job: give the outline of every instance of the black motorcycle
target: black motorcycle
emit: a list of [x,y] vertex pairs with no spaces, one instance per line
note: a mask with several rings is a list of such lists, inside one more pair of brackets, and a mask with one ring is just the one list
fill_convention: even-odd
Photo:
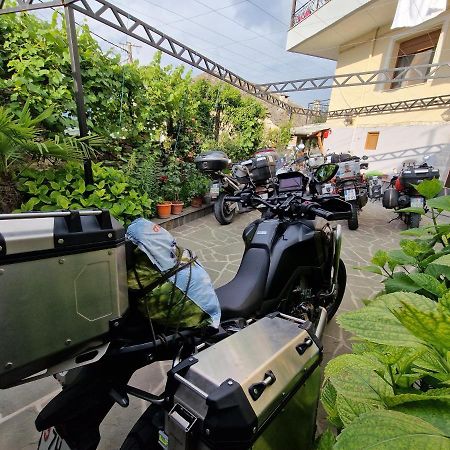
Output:
[[[196,168],[212,178],[213,182],[210,192],[213,200],[214,198],[214,214],[217,221],[222,225],[227,225],[233,222],[234,217],[237,212],[244,212],[245,208],[238,202],[230,201],[228,197],[238,195],[243,189],[250,190],[267,199],[273,192],[273,185],[272,180],[275,174],[275,160],[271,154],[257,154],[254,158],[231,165],[231,161],[224,152],[217,150],[213,150],[199,155],[195,158]],[[230,169],[229,174],[225,169]]]
[[[398,216],[407,226],[407,228],[418,228],[421,220],[421,216],[418,212],[414,212],[414,208],[421,209],[427,211],[426,203],[426,199],[415,189],[415,185],[426,179],[430,180],[434,178],[439,178],[439,170],[429,166],[426,162],[422,164],[405,164],[398,176],[394,176],[391,180],[389,186],[383,194],[382,205],[387,209],[393,209],[398,212]],[[409,211],[403,212],[400,211],[405,208],[413,208]]]
[[[293,352],[300,358],[311,359],[313,349],[321,355],[320,337],[326,322],[336,313],[343,297],[346,283],[346,269],[340,257],[341,241],[340,225],[332,226],[326,221],[347,219],[351,213],[351,207],[339,198],[315,194],[315,185],[333,177],[338,169],[337,165],[323,165],[316,171],[313,180],[295,171],[280,175],[277,195],[267,200],[248,189],[226,200],[253,207],[263,204],[266,209],[265,217],[252,222],[243,232],[245,250],[238,272],[230,282],[216,290],[222,313],[220,329],[187,329],[167,334],[149,328],[149,322],[131,306],[122,319],[111,321],[107,347],[101,353],[94,351],[79,354],[71,361],[72,367],[83,366],[69,371],[63,378],[63,390],[40,413],[36,421],[36,428],[43,433],[43,440],[51,439],[62,448],[89,450],[96,449],[100,440],[99,427],[112,405],[128,406],[130,395],[149,401],[151,405],[133,428],[122,446],[122,450],[156,449],[167,445],[167,435],[172,441],[180,439],[178,448],[200,448],[185,441],[195,428],[196,438],[219,443],[206,448],[250,448],[255,440],[318,366],[320,358],[302,371],[296,370],[296,377],[304,374],[289,390],[276,408],[259,423],[248,409],[247,398],[254,402],[273,384],[272,390],[282,382],[269,370],[262,381],[249,387],[250,396],[242,397],[241,387],[237,392],[230,378],[215,396],[215,400],[186,379],[186,371],[201,358],[203,352],[231,339],[243,350],[248,343],[247,338],[238,337],[247,330],[286,321],[285,329],[297,330],[289,340],[303,336]],[[174,367],[169,374],[165,391],[159,396],[130,386],[128,382],[135,371],[154,362],[173,359]],[[201,419],[176,400],[181,385],[192,390],[195,399],[204,399],[215,414],[210,427],[195,426]],[[312,402],[308,407],[314,422],[316,403]],[[258,338],[270,341],[270,333]],[[283,374],[288,366],[283,365],[284,369],[276,374]]]

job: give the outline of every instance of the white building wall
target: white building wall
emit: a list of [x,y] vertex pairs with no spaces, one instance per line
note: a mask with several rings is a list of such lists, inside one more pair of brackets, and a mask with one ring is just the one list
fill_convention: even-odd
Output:
[[[331,134],[325,141],[325,148],[330,152],[347,152],[360,156],[367,155],[369,159],[369,170],[380,170],[389,174],[393,173],[394,168],[399,169],[404,160],[416,159],[421,162],[424,155],[432,155],[431,161],[440,171],[441,177],[445,182],[450,166],[450,124],[443,124],[418,124],[394,126],[359,127],[333,128]],[[364,150],[367,132],[379,132],[379,138],[376,150]]]

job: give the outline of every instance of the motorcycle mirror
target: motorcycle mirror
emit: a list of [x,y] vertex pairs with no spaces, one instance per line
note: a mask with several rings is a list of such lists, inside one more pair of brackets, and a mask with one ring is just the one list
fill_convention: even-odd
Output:
[[318,167],[314,173],[314,177],[317,182],[322,183],[326,182],[330,180],[335,176],[339,169],[339,165],[337,164],[323,164]]
[[364,160],[368,160],[368,156],[367,155],[363,155],[365,156],[362,156],[363,161]]

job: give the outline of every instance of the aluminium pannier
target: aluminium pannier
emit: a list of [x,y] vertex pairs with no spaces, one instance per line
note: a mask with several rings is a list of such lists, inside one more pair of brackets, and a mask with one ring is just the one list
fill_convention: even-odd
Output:
[[87,348],[100,345],[108,340],[110,322],[122,316],[128,306],[125,259],[125,230],[106,210],[87,211],[61,211],[42,213],[2,214],[0,220],[0,387],[4,388],[16,384],[25,378],[75,356]]

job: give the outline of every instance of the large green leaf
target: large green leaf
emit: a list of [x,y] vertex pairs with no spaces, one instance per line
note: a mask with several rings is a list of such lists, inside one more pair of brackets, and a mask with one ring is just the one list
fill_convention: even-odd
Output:
[[393,250],[388,252],[388,263],[390,259],[391,260],[395,261],[398,265],[414,265],[416,262],[415,258],[406,254],[406,253],[401,250]]
[[429,391],[425,392],[418,391],[416,392],[404,394],[398,394],[391,397],[386,398],[385,401],[386,405],[390,408],[395,406],[413,402],[429,401],[431,399],[437,399],[441,400],[450,401],[450,388],[443,388],[441,389],[430,389]]
[[336,426],[336,427],[340,428],[344,427],[337,410],[336,403],[337,394],[336,390],[329,379],[324,381],[321,391],[321,402],[327,414],[327,420]]
[[401,291],[406,292],[413,292],[411,293],[417,292],[420,288],[406,273],[400,272],[396,272],[392,278],[387,278],[383,281],[385,286],[386,293],[392,293]]
[[435,277],[437,277],[441,275],[445,276],[450,281],[450,254],[446,254],[431,262],[426,269],[425,272]]
[[354,269],[374,273],[379,275],[383,275],[383,273],[380,267],[374,265],[370,265],[368,266],[355,266]]
[[445,293],[446,289],[445,284],[441,283],[434,277],[428,274],[422,273],[411,273],[407,275],[416,285],[425,290],[429,292],[437,297],[439,297]]
[[371,262],[375,265],[380,267],[384,267],[387,262],[388,258],[388,255],[386,251],[382,250],[378,250],[371,259]]
[[450,195],[445,195],[447,196],[442,196],[431,199],[427,201],[427,205],[430,207],[435,208],[441,210],[450,211]]
[[390,308],[399,321],[413,334],[417,337],[439,349],[446,351],[450,351],[450,315],[445,314],[436,308],[433,310],[422,310],[405,301],[400,307]]
[[322,433],[316,442],[314,448],[314,450],[332,450],[335,443],[336,439],[334,435],[331,430],[327,429],[324,433]]
[[434,348],[429,348],[415,359],[413,365],[414,372],[419,374],[422,376],[428,376],[438,381],[440,385],[449,385],[450,379],[450,362]]
[[[432,398],[431,396],[428,400],[424,400],[400,404],[392,408],[393,410],[417,417],[433,425],[437,428],[441,430],[442,433],[449,437],[450,437],[450,401],[447,399]],[[449,447],[450,449],[450,442]]]
[[359,417],[352,422],[338,437],[334,448],[337,450],[389,450],[448,450],[450,447],[450,440],[448,437],[448,432],[444,432],[430,423],[420,418],[395,411],[382,410],[370,412]]
[[384,409],[384,405],[383,401],[359,401],[353,398],[341,395],[337,395],[336,405],[339,416],[345,427],[352,423],[354,419],[361,415],[374,410],[379,409]]
[[414,186],[417,191],[424,197],[427,199],[427,200],[437,196],[441,191],[443,187],[443,182],[436,178],[429,180],[424,180],[420,183]]
[[398,212],[409,213],[414,213],[422,215],[425,215],[426,213],[424,209],[425,208],[419,207],[405,207],[407,208],[403,208],[396,211]]
[[428,298],[413,293],[399,292],[379,296],[375,299],[367,306],[359,310],[345,313],[338,316],[336,321],[345,329],[353,333],[358,337],[375,343],[403,347],[416,347],[420,346],[426,342],[416,337],[406,328],[400,322],[391,311],[391,309],[401,306],[403,301],[408,301],[413,305],[427,310],[431,308],[435,308],[436,304]]
[[430,246],[428,242],[421,240],[416,240],[404,239],[400,241],[400,245],[405,254],[414,258],[418,257],[418,256],[426,253],[430,251]]

